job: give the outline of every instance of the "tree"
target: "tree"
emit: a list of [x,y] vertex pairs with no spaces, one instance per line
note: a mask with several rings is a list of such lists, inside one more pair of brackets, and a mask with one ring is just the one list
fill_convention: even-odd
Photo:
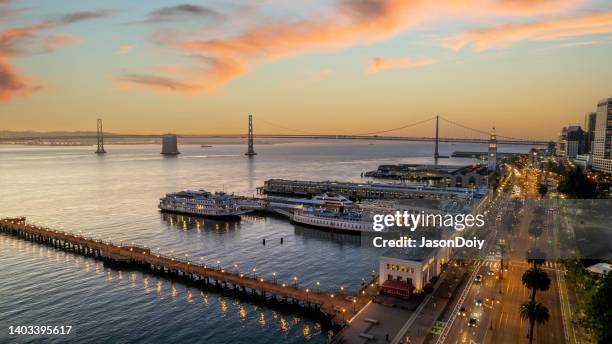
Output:
[[528,263],[532,264],[533,268],[540,266],[545,262],[546,258],[546,253],[541,250],[537,248],[533,248],[527,251],[527,253],[526,258],[528,262]]
[[598,343],[612,343],[612,314],[612,298],[609,296],[612,295],[612,273],[608,273],[599,280],[595,288],[595,290],[587,307],[586,313],[588,326],[594,333]]
[[541,303],[532,301],[529,301],[522,304],[519,309],[521,318],[525,319],[529,321],[529,344],[533,344],[533,337],[535,325],[537,323],[541,325],[545,324],[549,320],[550,316],[548,308]]
[[546,185],[540,184],[538,188],[538,192],[542,198],[546,195],[548,191],[548,187]]
[[575,168],[571,169],[564,174],[562,179],[558,186],[558,191],[567,194],[570,198],[581,199],[588,199],[595,198],[597,184],[589,179],[584,173],[582,169],[576,166]]
[[547,273],[539,268],[535,267],[531,268],[524,273],[522,277],[522,282],[524,286],[532,290],[531,302],[535,302],[535,295],[538,290],[545,291],[549,289],[551,281]]

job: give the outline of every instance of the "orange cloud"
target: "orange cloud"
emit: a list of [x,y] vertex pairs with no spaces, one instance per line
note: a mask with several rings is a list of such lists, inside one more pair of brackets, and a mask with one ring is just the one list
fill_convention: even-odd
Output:
[[376,73],[380,72],[384,70],[393,69],[398,69],[413,68],[425,66],[437,63],[438,61],[437,59],[429,58],[399,58],[389,59],[382,57],[374,57],[370,63],[367,69],[367,73]]
[[183,40],[180,36],[157,34],[157,41],[163,45],[176,48],[187,53],[199,62],[201,67],[184,76],[185,81],[156,75],[142,74],[121,76],[118,80],[136,83],[149,87],[182,91],[204,91],[213,89],[246,72],[251,64],[263,61],[268,61],[310,52],[335,50],[353,45],[373,42],[388,38],[421,20],[422,14],[423,0],[343,0],[338,3],[327,17],[319,20],[302,20],[294,22],[271,22],[256,26],[236,36],[219,39],[191,39]]
[[20,75],[13,67],[10,63],[10,58],[19,56],[50,52],[60,48],[66,47],[77,41],[77,37],[66,33],[59,33],[53,34],[41,39],[38,37],[40,33],[50,29],[68,25],[79,21],[103,17],[115,12],[107,9],[98,11],[86,11],[70,13],[57,18],[36,24],[27,26],[11,28],[0,32],[0,101],[7,101],[11,99],[15,96],[26,96],[41,88],[39,85],[31,85],[29,78]]
[[6,60],[0,56],[0,101],[6,101],[11,99],[15,95],[19,95],[24,96],[29,95],[32,91],[36,90],[37,86],[30,86],[27,78],[20,76]]
[[596,12],[580,17],[556,19],[545,19],[540,21],[523,24],[509,24],[501,25],[488,29],[476,30],[463,33],[454,38],[446,41],[446,46],[455,50],[459,50],[468,45],[472,45],[475,51],[481,51],[494,48],[506,48],[520,41],[536,41],[553,40],[583,36],[588,35],[612,33],[612,12]]
[[133,50],[135,46],[133,45],[122,45],[124,46],[120,46],[117,50],[117,54],[127,54]]

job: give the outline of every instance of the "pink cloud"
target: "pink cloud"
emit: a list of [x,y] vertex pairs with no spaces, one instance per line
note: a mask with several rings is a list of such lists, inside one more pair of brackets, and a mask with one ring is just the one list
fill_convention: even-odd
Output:
[[453,38],[447,40],[445,44],[448,47],[455,50],[461,49],[468,45],[472,45],[475,51],[482,51],[494,48],[507,48],[520,41],[538,41],[555,40],[590,35],[612,33],[612,12],[596,12],[581,17],[554,19],[547,18],[529,23],[519,24],[506,24],[486,29],[476,30],[465,32]]
[[377,73],[385,70],[392,69],[399,69],[414,68],[421,67],[437,63],[438,61],[437,59],[429,58],[394,58],[390,59],[382,57],[374,57],[370,63],[367,69],[367,73]]
[[41,39],[40,34],[47,30],[60,27],[81,21],[98,18],[110,15],[115,12],[108,10],[102,10],[98,11],[86,11],[70,13],[54,19],[31,25],[11,28],[0,32],[0,101],[6,101],[10,100],[15,96],[26,96],[42,88],[38,85],[32,85],[30,79],[19,74],[10,62],[10,58],[27,55],[50,52],[58,49],[67,47],[78,41],[77,37],[73,35],[65,33],[58,33],[50,35]]
[[123,45],[118,48],[116,53],[119,54],[127,54],[132,51],[135,47],[134,45]]
[[191,56],[200,63],[200,67],[183,76],[183,80],[172,77],[164,77],[152,74],[132,74],[119,77],[120,81],[136,83],[147,87],[194,92],[211,90],[244,73],[255,63],[264,62],[311,52],[331,51],[359,44],[365,44],[389,38],[418,22],[422,17],[422,0],[363,0],[353,1],[345,0],[338,2],[328,16],[317,20],[306,19],[294,22],[269,22],[258,25],[235,36],[217,39],[184,39],[178,35],[157,34],[157,42],[165,46],[175,48]]

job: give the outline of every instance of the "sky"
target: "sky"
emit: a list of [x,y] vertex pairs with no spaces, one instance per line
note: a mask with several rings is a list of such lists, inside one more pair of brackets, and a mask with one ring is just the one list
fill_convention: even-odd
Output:
[[[547,139],[557,137],[563,125],[584,124],[585,114],[595,110],[598,99],[612,97],[612,1],[578,0],[406,0],[214,1],[115,1],[111,0],[53,1],[0,0],[0,131],[95,131],[96,119],[103,118],[106,131],[125,133],[231,134],[245,132],[248,113],[254,116],[255,133],[286,134],[303,132],[326,134],[362,134],[396,128],[437,116],[488,132],[494,125],[499,134],[519,138]],[[384,134],[433,136],[433,121]],[[476,133],[442,121],[441,136],[474,137]]]

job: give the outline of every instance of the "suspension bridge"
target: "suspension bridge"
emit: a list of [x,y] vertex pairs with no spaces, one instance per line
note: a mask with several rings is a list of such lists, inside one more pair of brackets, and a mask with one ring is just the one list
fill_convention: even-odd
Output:
[[[437,147],[438,143],[488,143],[491,132],[482,129],[474,128],[441,116],[434,116],[392,128],[361,133],[347,134],[325,134],[310,132],[259,119],[259,122],[268,127],[287,132],[283,134],[256,134],[253,129],[254,116],[249,116],[248,134],[200,135],[178,135],[179,138],[248,138],[250,143],[250,155],[254,155],[252,148],[252,142],[254,138],[276,139],[309,139],[332,140],[370,140],[393,141],[435,142]],[[35,136],[0,137],[0,142],[22,142],[40,140],[66,141],[75,140],[97,140],[97,153],[105,153],[104,146],[104,138],[117,140],[126,139],[149,139],[155,140],[161,138],[162,134],[119,134],[102,132],[102,119],[97,119],[97,134],[89,133],[57,135],[43,134]],[[549,140],[511,137],[497,133],[497,144],[541,146],[548,144]],[[418,130],[422,132],[432,132],[432,136],[391,135],[406,130]],[[455,135],[451,136],[440,135],[441,129],[441,124]],[[461,132],[464,135],[456,135]]]

